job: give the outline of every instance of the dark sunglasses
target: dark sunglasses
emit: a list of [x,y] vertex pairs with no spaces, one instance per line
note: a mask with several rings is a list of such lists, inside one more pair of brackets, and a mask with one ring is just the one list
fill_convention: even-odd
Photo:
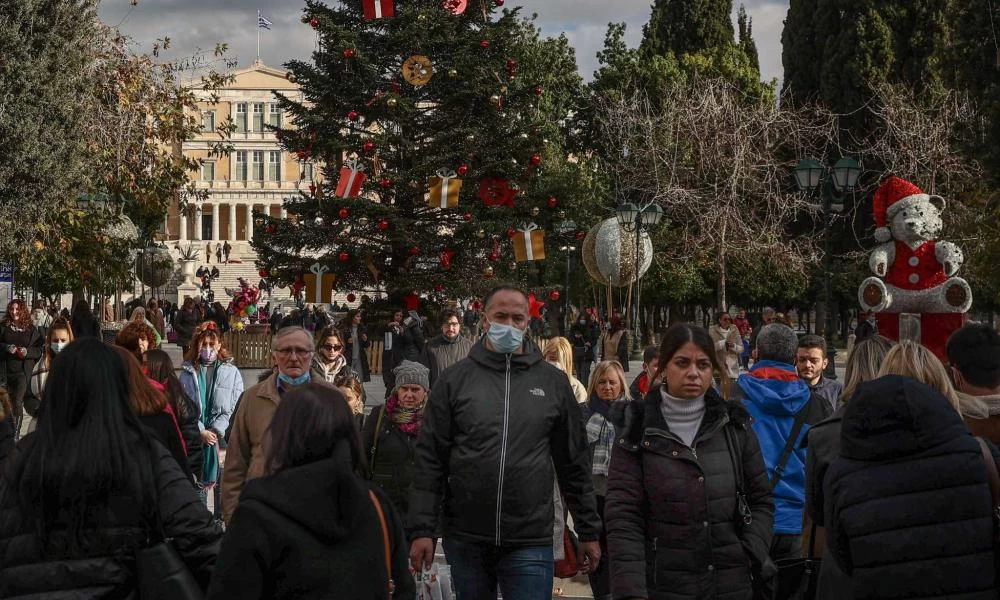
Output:
[[343,346],[339,344],[334,345],[328,344],[324,345],[320,347],[328,351],[339,351],[343,349]]

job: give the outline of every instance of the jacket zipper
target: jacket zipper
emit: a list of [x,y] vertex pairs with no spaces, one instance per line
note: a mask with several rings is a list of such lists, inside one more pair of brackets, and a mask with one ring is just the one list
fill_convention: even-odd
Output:
[[510,381],[511,356],[509,353],[506,357],[505,388],[504,399],[504,409],[501,450],[498,484],[495,535],[495,545],[500,546],[501,539],[500,535],[502,504],[502,499],[506,452],[508,431],[509,415]]
[[654,586],[658,584],[657,554],[658,537],[654,537],[652,543],[652,562],[653,576],[652,578]]

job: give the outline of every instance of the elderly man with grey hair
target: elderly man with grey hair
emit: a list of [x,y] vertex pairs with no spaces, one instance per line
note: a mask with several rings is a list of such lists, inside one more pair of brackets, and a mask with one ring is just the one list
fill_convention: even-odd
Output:
[[756,339],[757,360],[748,373],[740,376],[737,383],[744,405],[753,417],[752,427],[758,439],[772,485],[775,505],[774,534],[770,556],[775,560],[801,557],[802,529],[802,513],[805,502],[805,449],[801,443],[810,426],[830,416],[831,408],[829,402],[811,392],[807,384],[799,378],[794,364],[799,340],[794,331],[784,324],[774,323],[763,326]]

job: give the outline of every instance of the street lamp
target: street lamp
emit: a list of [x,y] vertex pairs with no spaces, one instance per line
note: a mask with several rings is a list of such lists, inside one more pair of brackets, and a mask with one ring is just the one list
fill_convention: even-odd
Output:
[[657,204],[651,202],[640,208],[632,203],[625,203],[616,208],[616,214],[619,225],[626,231],[635,233],[636,241],[635,267],[636,281],[635,301],[632,318],[633,322],[633,344],[631,356],[631,360],[642,360],[642,346],[640,321],[639,317],[640,307],[640,269],[641,265],[640,246],[642,232],[649,230],[660,222],[663,216],[663,209]]
[[569,312],[569,308],[570,304],[569,299],[571,261],[572,253],[576,251],[575,245],[564,245],[560,247],[560,251],[564,252],[566,256],[566,269],[564,293],[563,321],[564,335],[568,337],[570,327]]
[[817,206],[823,214],[824,238],[824,294],[826,306],[826,322],[824,326],[824,336],[827,348],[828,364],[824,374],[829,378],[836,379],[835,363],[836,351],[833,345],[834,325],[831,272],[832,264],[830,223],[833,215],[843,211],[845,195],[854,193],[861,173],[861,166],[854,158],[842,157],[829,170],[814,159],[809,158],[799,161],[794,173],[797,186],[800,190],[811,195],[821,193],[822,200]]

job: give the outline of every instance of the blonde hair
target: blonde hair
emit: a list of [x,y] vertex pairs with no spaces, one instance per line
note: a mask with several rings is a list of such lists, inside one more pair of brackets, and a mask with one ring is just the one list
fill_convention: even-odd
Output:
[[894,375],[907,376],[923,383],[937,390],[946,397],[955,409],[959,411],[959,400],[953,386],[943,365],[939,359],[927,349],[921,345],[911,341],[903,341],[894,347],[887,353],[877,376]]
[[847,359],[844,384],[839,400],[839,404],[846,404],[853,396],[861,384],[877,378],[886,355],[894,345],[893,341],[881,335],[875,335],[856,344]]
[[544,347],[543,356],[547,361],[549,354],[555,354],[557,360],[568,377],[575,375],[573,365],[572,347],[569,341],[563,337],[555,337],[548,340]]
[[592,397],[596,390],[598,381],[604,376],[607,371],[614,371],[621,383],[622,393],[626,400],[631,400],[629,389],[625,377],[623,368],[619,362],[614,360],[602,361],[595,367],[591,377],[588,389],[588,397]]

